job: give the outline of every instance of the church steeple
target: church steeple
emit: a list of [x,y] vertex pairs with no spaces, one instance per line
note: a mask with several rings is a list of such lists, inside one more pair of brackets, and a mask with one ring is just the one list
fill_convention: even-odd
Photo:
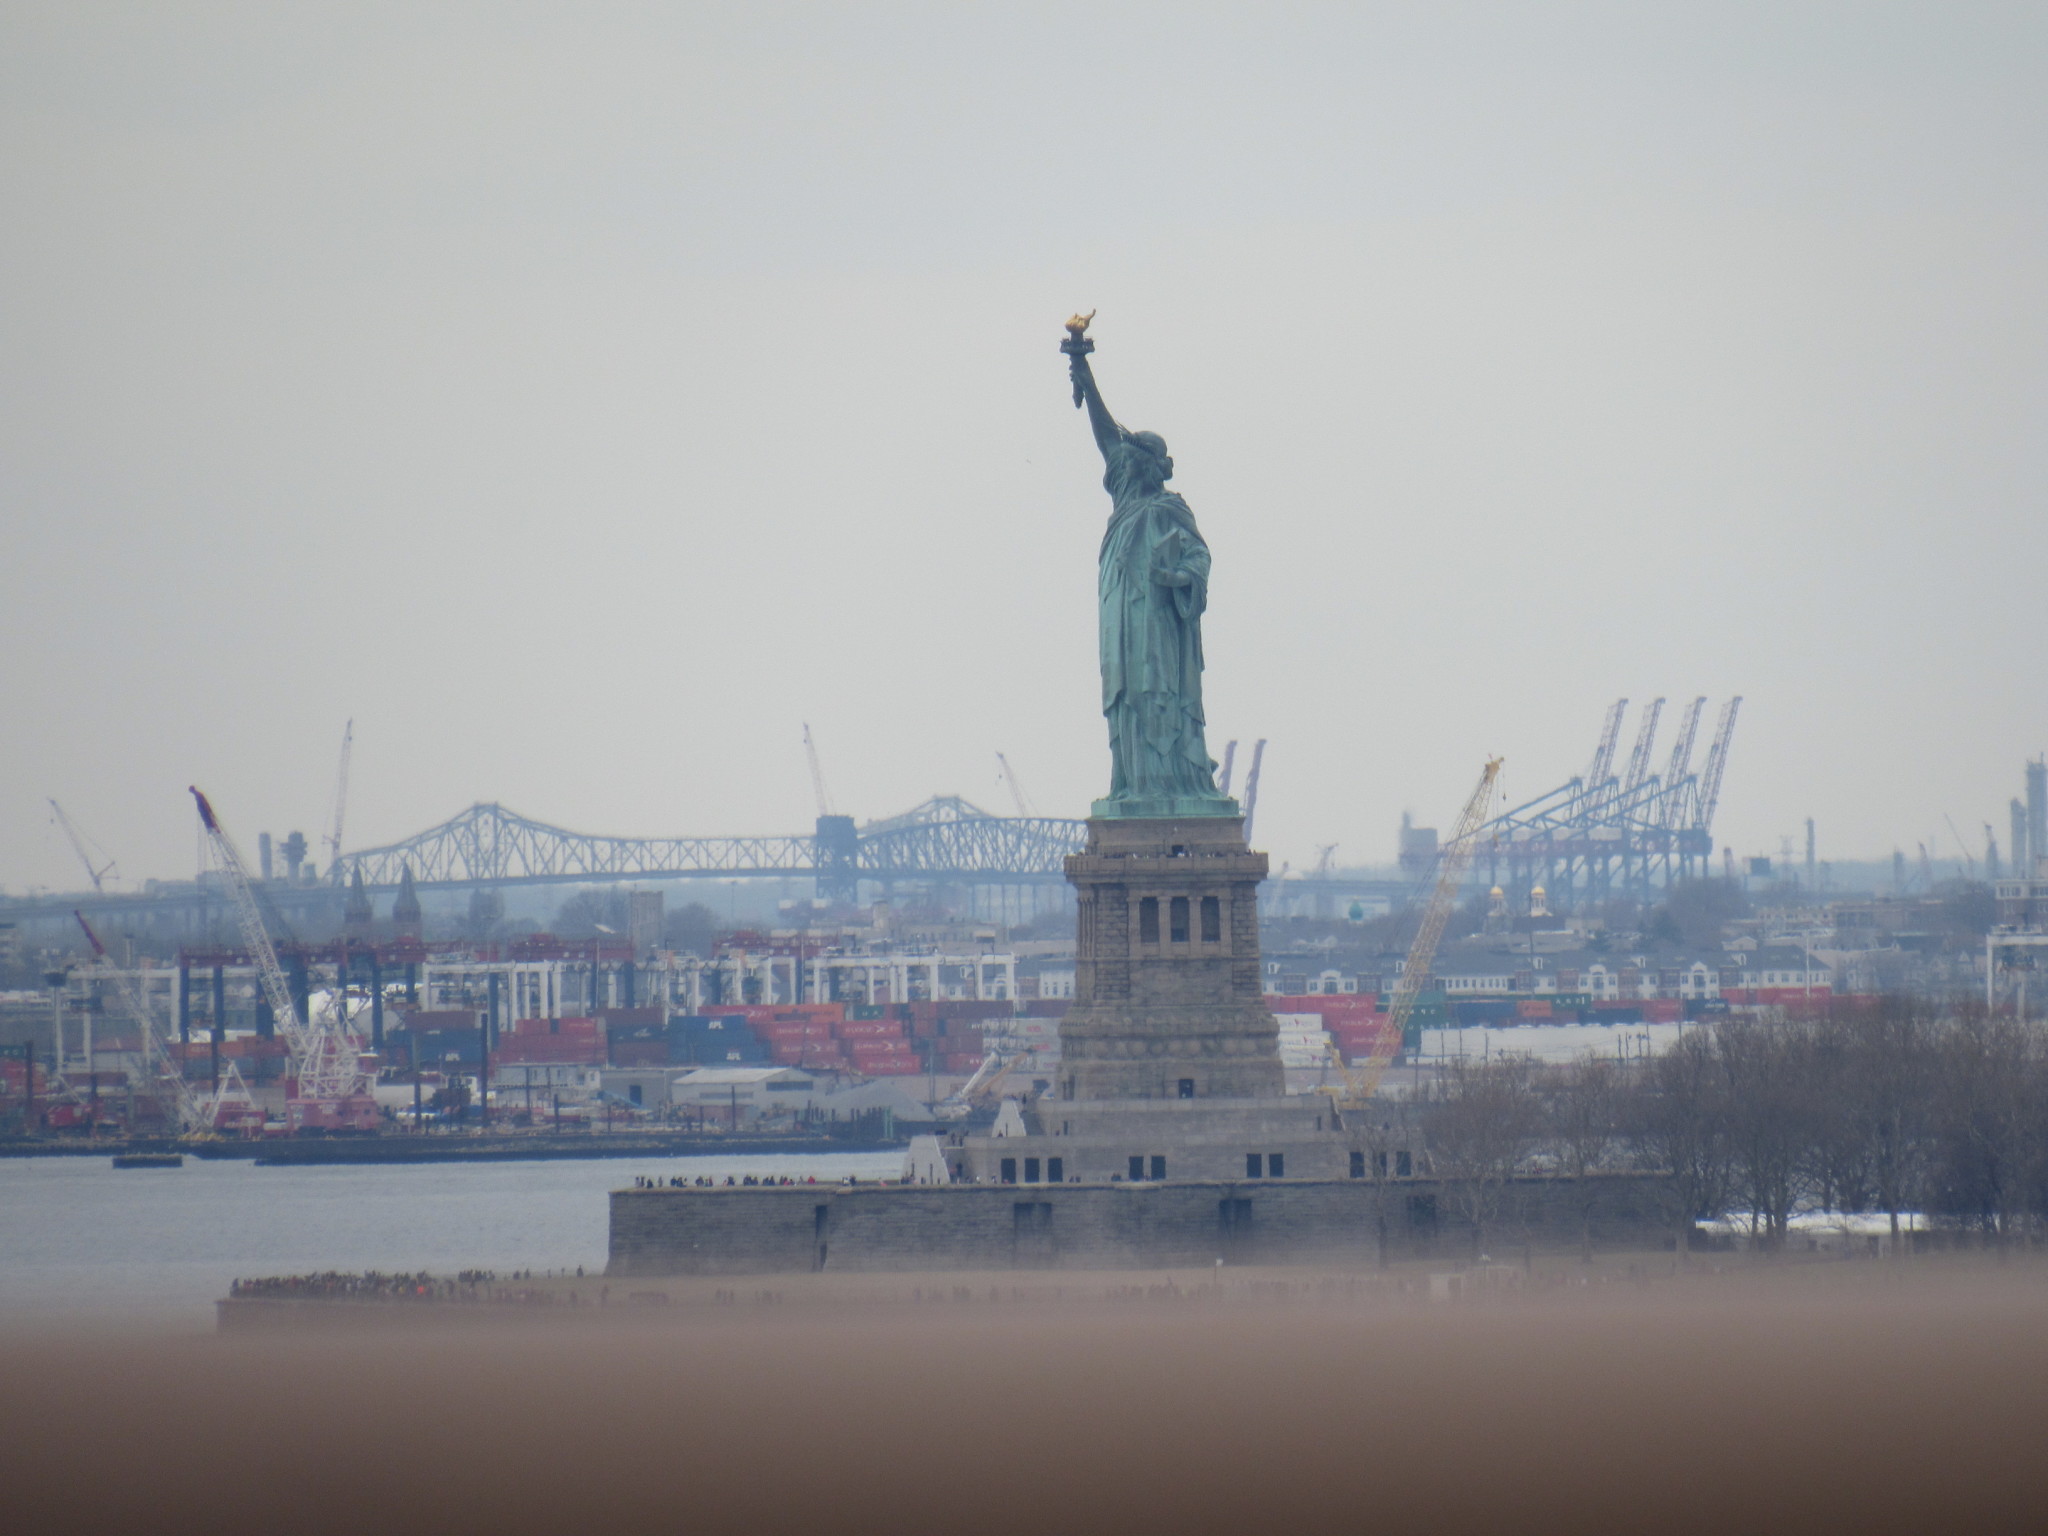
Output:
[[351,936],[366,936],[373,919],[373,910],[360,867],[353,872],[344,913],[344,929]]
[[420,938],[422,931],[423,919],[421,905],[415,891],[413,875],[409,863],[402,867],[401,884],[392,909],[391,921],[394,934],[401,937]]

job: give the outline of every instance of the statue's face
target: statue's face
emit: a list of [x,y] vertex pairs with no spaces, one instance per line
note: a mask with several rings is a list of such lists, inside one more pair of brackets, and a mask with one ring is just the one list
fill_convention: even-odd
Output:
[[1159,478],[1162,483],[1173,478],[1174,465],[1163,438],[1152,432],[1137,432],[1132,434],[1132,440],[1146,448],[1160,467]]

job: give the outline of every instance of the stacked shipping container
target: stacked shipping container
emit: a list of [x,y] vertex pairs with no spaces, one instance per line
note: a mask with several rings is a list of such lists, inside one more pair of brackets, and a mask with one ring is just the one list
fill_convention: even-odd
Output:
[[[982,1022],[1010,1016],[1004,1003],[945,1002],[890,1005],[713,1005],[703,1014],[666,1017],[660,1008],[617,1009],[593,1018],[523,1019],[498,1034],[490,1049],[494,1063],[596,1065],[642,1068],[778,1064],[879,1076],[915,1075],[930,1070],[956,1075],[970,1074],[981,1065],[986,1050]],[[424,1067],[477,1067],[481,1054],[480,1014],[468,1012],[399,1016],[392,1026],[388,1059],[399,1065],[410,1065],[415,1049]],[[1056,1043],[1056,1023],[1037,1019],[1023,1025],[1044,1035],[1046,1045]]]

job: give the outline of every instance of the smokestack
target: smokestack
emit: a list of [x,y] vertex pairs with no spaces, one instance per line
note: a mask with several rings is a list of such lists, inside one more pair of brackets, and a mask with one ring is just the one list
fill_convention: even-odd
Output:
[[271,834],[266,831],[259,833],[258,845],[260,874],[262,881],[269,882],[273,877],[273,847]]
[[2028,835],[2028,852],[2031,862],[2027,875],[2038,877],[2040,861],[2048,857],[2048,758],[2037,758],[2026,765]]
[[2027,808],[2020,800],[2014,799],[2009,802],[2011,866],[2014,878],[2026,878],[2031,876],[2033,852],[2029,845]]
[[1805,858],[1807,891],[1811,893],[1817,890],[1817,863],[1816,828],[1814,818],[1808,817],[1805,823]]

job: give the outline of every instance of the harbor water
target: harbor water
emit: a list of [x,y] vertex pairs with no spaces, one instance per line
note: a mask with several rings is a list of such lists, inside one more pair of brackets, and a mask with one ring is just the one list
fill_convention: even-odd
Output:
[[468,1269],[601,1272],[606,1259],[609,1190],[632,1185],[635,1177],[895,1178],[902,1172],[903,1153],[885,1152],[378,1166],[259,1167],[248,1161],[186,1160],[179,1169],[115,1169],[108,1157],[0,1159],[0,1329],[125,1326],[205,1330],[212,1327],[212,1306],[235,1278],[332,1270],[448,1273]]

